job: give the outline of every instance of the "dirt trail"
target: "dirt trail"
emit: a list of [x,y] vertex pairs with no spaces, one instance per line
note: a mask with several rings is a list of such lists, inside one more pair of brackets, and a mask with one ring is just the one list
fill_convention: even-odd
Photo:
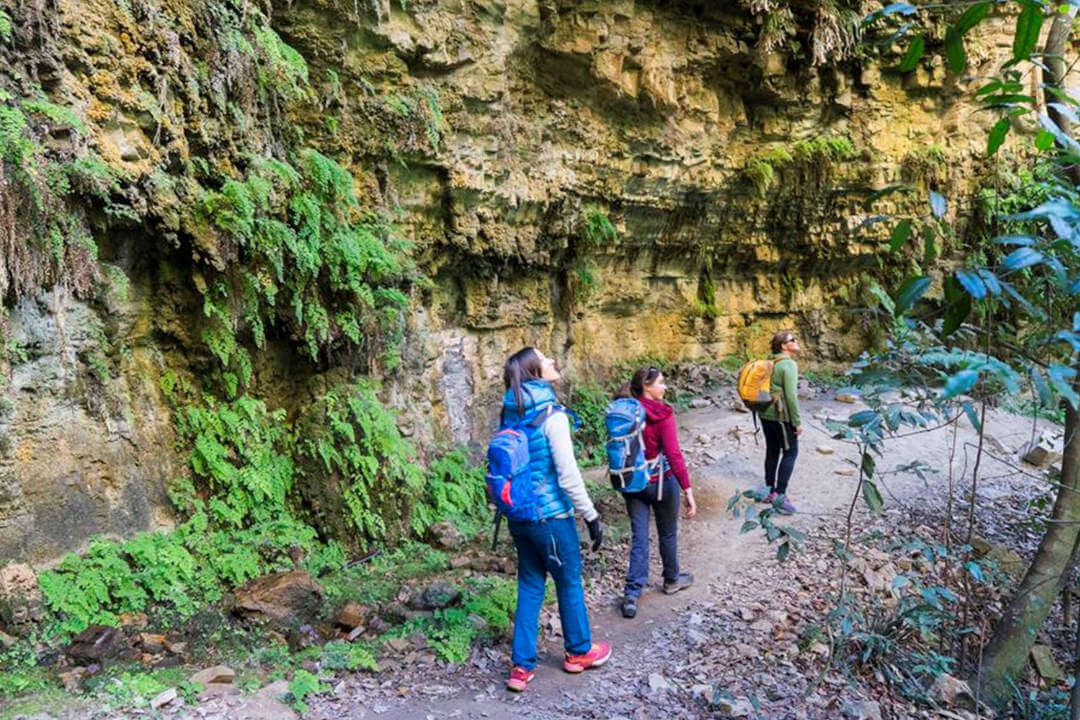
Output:
[[[680,522],[680,558],[684,569],[695,572],[695,586],[670,597],[659,593],[654,539],[650,585],[641,601],[636,620],[624,620],[618,612],[614,593],[589,608],[594,638],[611,640],[615,653],[606,667],[574,676],[561,671],[561,638],[541,638],[541,662],[527,692],[517,696],[502,690],[504,667],[492,662],[490,670],[446,680],[435,670],[426,690],[415,686],[400,698],[376,700],[350,684],[320,707],[322,717],[408,719],[426,718],[553,719],[580,717],[583,704],[591,708],[590,717],[651,717],[647,677],[658,668],[650,661],[687,621],[691,608],[725,606],[724,586],[741,576],[752,578],[759,569],[775,565],[775,547],[768,547],[759,531],[740,535],[741,520],[732,519],[725,506],[736,488],[743,490],[760,485],[763,446],[754,446],[750,416],[714,407],[686,412],[680,416],[681,436],[689,462],[700,513],[694,520]],[[823,524],[841,527],[858,477],[835,472],[855,466],[844,461],[856,457],[855,448],[830,439],[824,430],[824,416],[845,418],[859,406],[828,400],[808,400],[803,405],[808,424],[800,440],[800,454],[789,493],[800,511],[788,521],[798,528],[809,531]],[[950,432],[941,430],[889,440],[877,468],[886,473],[917,458],[939,472],[926,482],[904,471],[885,475],[880,482],[887,503],[940,503],[947,483]],[[1017,448],[1030,435],[1030,421],[994,412],[986,423],[998,446]],[[632,713],[604,706],[608,699],[642,688],[640,706]],[[963,462],[963,443],[975,440],[973,429],[964,421],[960,422],[957,473]],[[679,717],[706,717],[701,708],[681,708]],[[611,564],[603,571],[621,576],[624,566]],[[607,521],[620,507],[611,503],[606,507]],[[819,446],[833,449],[831,455],[819,450]],[[856,511],[865,512],[861,498]]]

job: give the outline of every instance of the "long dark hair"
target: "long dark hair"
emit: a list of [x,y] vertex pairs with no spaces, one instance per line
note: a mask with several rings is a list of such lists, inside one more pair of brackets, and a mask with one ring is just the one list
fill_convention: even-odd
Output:
[[634,374],[629,382],[622,385],[615,394],[615,398],[621,398],[630,397],[639,398],[643,396],[645,385],[651,385],[661,374],[660,369],[655,366],[645,366],[638,369]]
[[534,347],[529,346],[520,350],[508,358],[504,365],[504,371],[503,376],[505,387],[513,391],[518,413],[522,413],[524,409],[524,401],[523,386],[527,381],[542,379],[542,362],[539,354]]

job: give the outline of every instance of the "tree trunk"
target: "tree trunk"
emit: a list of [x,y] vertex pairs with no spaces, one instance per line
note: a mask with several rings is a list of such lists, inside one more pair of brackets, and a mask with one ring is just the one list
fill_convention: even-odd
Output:
[[[1012,693],[1012,682],[1018,682],[1025,670],[1030,650],[1066,580],[1077,552],[1080,533],[1080,440],[1076,437],[1080,428],[1080,416],[1077,411],[1066,403],[1065,439],[1061,479],[1052,513],[1052,520],[1024,577],[1005,609],[985,649],[978,679],[980,694],[991,701],[1007,699]],[[1045,87],[1064,88],[1067,69],[1064,57],[1077,8],[1070,8],[1067,13],[1055,12],[1042,52],[1046,67],[1043,79]],[[1071,136],[1074,129],[1068,118],[1049,105],[1061,100],[1045,92],[1044,103],[1050,116],[1063,132]],[[1075,166],[1069,169],[1074,182],[1080,181],[1080,169]],[[1079,378],[1073,388],[1080,388]]]
[[[1065,442],[1063,453],[1061,482],[1053,509],[1052,518],[1031,565],[1003,613],[985,650],[979,681],[982,697],[992,700],[1006,700],[1012,693],[1011,681],[1018,683],[1026,668],[1028,655],[1044,622],[1065,582],[1080,532],[1080,437],[1080,414],[1066,403]],[[1073,385],[1080,390],[1080,381]]]

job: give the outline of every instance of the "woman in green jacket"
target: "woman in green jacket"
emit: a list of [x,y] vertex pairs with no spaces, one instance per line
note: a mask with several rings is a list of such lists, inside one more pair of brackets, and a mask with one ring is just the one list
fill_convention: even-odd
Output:
[[771,503],[780,500],[777,510],[785,514],[792,514],[797,510],[787,496],[788,485],[798,453],[798,437],[802,431],[797,395],[798,369],[794,359],[800,350],[797,338],[792,331],[783,331],[774,335],[771,342],[774,366],[771,381],[774,402],[760,414],[766,443],[765,474],[765,487],[761,495],[764,502]]

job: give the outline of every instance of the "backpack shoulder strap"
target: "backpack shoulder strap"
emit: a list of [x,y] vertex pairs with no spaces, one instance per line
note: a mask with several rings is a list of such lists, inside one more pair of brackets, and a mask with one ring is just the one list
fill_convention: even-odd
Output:
[[530,419],[526,420],[523,424],[532,428],[537,428],[543,425],[546,420],[556,413],[562,413],[566,414],[571,423],[572,427],[576,429],[582,424],[579,416],[568,408],[558,403],[552,403],[537,411]]

